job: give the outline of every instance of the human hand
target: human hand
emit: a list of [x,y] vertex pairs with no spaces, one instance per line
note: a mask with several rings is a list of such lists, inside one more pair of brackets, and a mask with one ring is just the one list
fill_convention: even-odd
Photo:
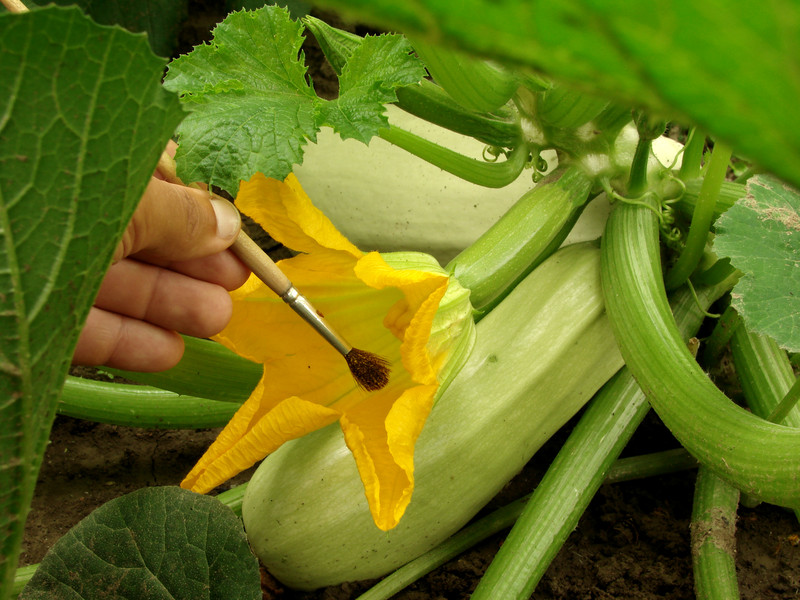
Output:
[[228,249],[241,228],[239,214],[228,201],[209,198],[208,192],[170,183],[161,179],[158,172],[151,180],[114,256],[114,262],[106,275],[79,339],[73,358],[73,365],[100,365],[142,372],[165,370],[177,364],[183,353],[183,342],[178,332],[196,337],[208,337],[222,330],[231,317],[232,306],[228,291],[243,285],[250,272]]

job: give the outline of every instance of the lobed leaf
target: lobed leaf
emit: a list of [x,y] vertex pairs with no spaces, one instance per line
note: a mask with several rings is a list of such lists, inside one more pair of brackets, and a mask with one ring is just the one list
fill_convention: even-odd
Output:
[[732,305],[740,314],[750,331],[771,337],[782,347],[793,352],[800,351],[800,252],[800,193],[772,176],[760,175],[748,180],[746,195],[738,201],[719,218],[716,224],[715,250],[722,255],[730,257],[732,265],[744,273],[732,292]]

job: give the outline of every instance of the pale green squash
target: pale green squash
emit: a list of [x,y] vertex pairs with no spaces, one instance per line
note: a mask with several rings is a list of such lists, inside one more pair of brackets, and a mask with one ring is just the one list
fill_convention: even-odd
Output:
[[418,440],[415,453],[415,490],[407,512],[394,530],[382,532],[372,522],[355,464],[336,424],[287,444],[263,461],[249,485],[243,503],[243,519],[252,548],[272,574],[292,588],[311,589],[347,581],[380,577],[433,547],[463,526],[518,472],[549,437],[569,419],[622,364],[605,312],[600,286],[600,254],[595,244],[585,243],[562,248],[530,274],[498,306],[477,324],[477,339],[469,360],[438,400]]

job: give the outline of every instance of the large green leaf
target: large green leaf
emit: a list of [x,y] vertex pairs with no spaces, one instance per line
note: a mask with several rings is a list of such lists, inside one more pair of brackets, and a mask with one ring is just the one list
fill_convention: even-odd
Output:
[[233,511],[217,500],[175,487],[156,487],[142,489],[109,502],[94,511],[55,543],[20,595],[20,600],[95,600],[101,598],[108,600],[200,600],[213,598],[217,600],[258,600],[262,597],[258,563],[251,552],[240,521]]
[[308,81],[302,54],[298,55],[303,39],[303,25],[292,20],[285,9],[269,6],[256,11],[232,13],[215,29],[213,42],[171,62],[164,86],[178,93],[192,111],[180,128],[180,144],[176,158],[181,178],[185,181],[202,181],[220,186],[235,195],[240,181],[260,172],[282,180],[302,161],[303,147],[309,140],[315,141],[320,126],[331,126],[344,138],[354,138],[366,142],[388,123],[382,104],[396,100],[395,87],[418,82],[425,72],[403,37],[392,35],[371,37],[353,52],[342,72],[339,97],[333,101],[319,98]]
[[665,0],[636,2],[629,0],[503,0],[464,0],[456,4],[446,0],[322,0],[318,3],[332,6],[355,17],[439,43],[446,43],[506,62],[526,65],[574,86],[656,112],[694,122],[785,179],[800,186],[800,20],[800,4],[791,0],[755,3],[744,0]]
[[746,322],[749,330],[772,337],[779,345],[793,352],[800,352],[800,193],[771,176],[758,176],[750,179],[747,185],[747,194],[717,220],[714,248],[720,255],[730,257],[732,264],[744,273],[732,292],[732,304]]
[[34,0],[38,5],[57,4],[63,6],[74,5],[78,6],[99,23],[107,25],[120,25],[133,32],[146,32],[152,48],[157,55],[165,57],[171,56],[177,47],[182,22],[187,18],[189,0],[139,0],[132,2],[125,0]]
[[59,395],[81,325],[85,319],[117,243],[150,177],[162,148],[183,115],[176,98],[164,92],[159,83],[164,63],[152,54],[143,36],[94,24],[76,8],[51,8],[18,15],[0,14],[0,251],[0,599],[9,588],[19,551],[22,529]]

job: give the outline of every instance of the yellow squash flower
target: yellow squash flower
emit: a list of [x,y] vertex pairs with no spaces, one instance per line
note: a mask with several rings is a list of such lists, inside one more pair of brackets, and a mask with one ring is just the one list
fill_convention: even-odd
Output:
[[355,347],[372,352],[389,361],[391,369],[389,384],[375,393],[362,390],[353,379],[345,360],[255,276],[233,293],[233,320],[215,339],[242,356],[263,365],[263,375],[255,390],[180,485],[203,494],[260,460],[286,442],[338,421],[355,459],[375,524],[384,531],[395,527],[410,501],[413,488],[413,448],[439,390],[455,373],[474,342],[474,329],[467,291],[450,278],[432,257],[418,253],[363,253],[339,233],[329,220],[314,207],[292,174],[283,182],[258,175],[241,184],[236,203],[241,211],[263,226],[273,238],[301,254],[278,263],[283,271],[343,337]]

